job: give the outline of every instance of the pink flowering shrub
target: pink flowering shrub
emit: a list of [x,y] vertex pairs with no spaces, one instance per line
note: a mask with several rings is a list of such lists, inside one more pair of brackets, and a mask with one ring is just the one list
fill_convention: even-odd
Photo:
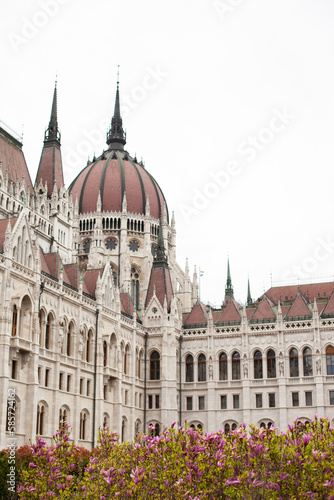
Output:
[[196,430],[187,427],[165,429],[160,436],[138,435],[133,442],[118,443],[118,435],[105,428],[99,430],[98,447],[90,452],[89,460],[85,466],[83,456],[69,439],[69,429],[64,430],[55,434],[56,447],[48,448],[40,437],[32,448],[32,458],[28,468],[23,473],[22,482],[17,491],[20,499],[101,499],[185,499],[189,500],[212,499],[252,499],[256,500],[317,499],[334,500],[334,432],[327,419],[316,419],[307,425],[295,422],[286,433],[278,434],[276,429],[259,429],[253,426],[248,434],[243,425],[226,436],[223,432],[202,434]]

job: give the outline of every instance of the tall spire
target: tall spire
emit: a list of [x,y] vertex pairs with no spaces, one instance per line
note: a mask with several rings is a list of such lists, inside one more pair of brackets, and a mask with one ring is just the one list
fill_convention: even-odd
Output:
[[158,235],[158,240],[156,254],[154,258],[154,263],[167,263],[167,257],[165,253],[164,241],[163,237],[163,233],[162,222],[160,218],[159,230]]
[[110,149],[123,150],[126,143],[126,139],[122,124],[122,120],[120,112],[119,86],[119,65],[118,67],[117,86],[115,102],[114,114],[112,118],[110,130],[107,133],[107,143]]
[[52,106],[50,118],[49,125],[45,133],[45,139],[44,137],[45,142],[54,141],[56,141],[60,143],[60,133],[58,128],[57,115],[57,82],[56,80],[54,90]]
[[251,302],[252,304],[252,299],[250,289],[250,281],[248,277],[248,285],[247,300],[247,304],[248,306]]
[[234,295],[232,282],[230,272],[230,268],[229,259],[228,257],[227,270],[227,278],[225,290],[225,299],[226,301],[227,297],[233,297]]
[[44,144],[36,177],[35,187],[39,185],[42,180],[43,185],[47,182],[47,194],[50,199],[56,184],[59,188],[64,186],[64,180],[61,154],[60,135],[57,118],[57,82],[55,82],[50,120],[49,125],[45,133],[44,140]]

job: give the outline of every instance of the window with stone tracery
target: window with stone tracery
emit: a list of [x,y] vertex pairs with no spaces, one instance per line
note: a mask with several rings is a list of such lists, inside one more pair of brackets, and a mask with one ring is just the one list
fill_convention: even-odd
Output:
[[137,310],[138,308],[139,303],[140,283],[140,276],[138,271],[135,267],[131,267],[131,297],[133,302],[136,307]]

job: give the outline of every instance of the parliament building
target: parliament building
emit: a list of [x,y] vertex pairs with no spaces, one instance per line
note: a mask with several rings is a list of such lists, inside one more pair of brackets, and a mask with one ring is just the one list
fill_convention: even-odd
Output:
[[104,151],[87,163],[68,187],[64,185],[61,144],[57,113],[57,88],[54,89],[50,121],[45,133],[36,180],[32,182],[22,149],[22,141],[4,125],[0,127],[0,395],[0,450],[14,437],[18,447],[41,434],[49,445],[55,432],[64,422],[73,425],[72,439],[89,449],[96,444],[98,428],[104,425],[119,433],[121,440],[131,440],[136,433],[150,430],[157,433],[174,421],[201,428],[203,432],[228,431],[243,423],[266,427],[273,425],[283,432],[296,417],[305,423],[316,414],[334,419],[334,282],[272,287],[255,301],[249,292],[244,304],[235,301],[229,263],[220,309],[199,301],[197,272],[190,274],[187,262],[184,269],[176,261],[176,225],[158,181],[125,149],[126,141],[120,110],[119,89],[117,84],[115,107]]

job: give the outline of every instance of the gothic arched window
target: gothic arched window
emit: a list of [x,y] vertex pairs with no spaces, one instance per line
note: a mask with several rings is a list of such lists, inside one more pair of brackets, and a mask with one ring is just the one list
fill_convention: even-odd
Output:
[[83,253],[88,253],[90,252],[90,248],[91,242],[92,241],[88,240],[83,244]]
[[67,422],[67,419],[68,417],[66,408],[61,407],[59,413],[59,429],[64,428]]
[[16,336],[17,330],[17,307],[15,303],[13,307],[12,322],[12,336]]
[[50,347],[50,336],[52,317],[50,313],[47,317],[45,333],[45,349],[49,349]]
[[303,375],[306,376],[312,376],[313,374],[312,354],[311,348],[307,347],[303,350]]
[[128,367],[129,349],[130,351],[129,345],[127,345],[124,352],[124,373],[127,374],[128,372]]
[[37,415],[36,430],[36,434],[41,435],[43,435],[44,431],[45,421],[45,408],[44,404],[40,403],[39,403],[37,407]]
[[87,415],[85,411],[81,411],[80,416],[79,438],[79,439],[84,440],[88,437],[86,435],[87,433],[87,428],[86,430],[87,424]]
[[150,380],[160,380],[160,355],[157,351],[153,351],[150,357]]
[[290,367],[290,377],[298,377],[299,375],[298,353],[297,349],[293,348],[290,351],[289,355]]
[[276,358],[274,350],[270,349],[267,354],[267,377],[270,378],[276,378]]
[[327,375],[334,375],[334,347],[332,346],[328,346],[326,350],[326,359],[327,371]]
[[227,380],[228,378],[228,362],[226,353],[221,353],[219,357],[219,380]]
[[240,355],[238,352],[234,352],[232,356],[232,379],[234,380],[238,380],[241,378],[240,375]]
[[92,333],[93,332],[89,331],[87,336],[86,343],[86,362],[90,362],[91,356],[91,347]]
[[70,323],[68,329],[67,333],[67,337],[66,352],[67,356],[69,356],[71,355],[71,351],[72,333],[72,323]]
[[254,354],[254,379],[262,379],[263,377],[263,371],[262,354],[258,349]]
[[198,381],[201,382],[206,381],[206,358],[204,354],[201,354],[198,359]]
[[103,366],[106,367],[107,365],[107,342],[105,341],[103,341]]
[[186,382],[193,382],[194,380],[194,360],[193,356],[189,354],[186,358]]
[[137,269],[133,267],[132,269],[131,267],[131,297],[133,302],[136,306],[137,310],[138,309],[139,301],[140,283],[139,279],[140,281],[139,273]]

